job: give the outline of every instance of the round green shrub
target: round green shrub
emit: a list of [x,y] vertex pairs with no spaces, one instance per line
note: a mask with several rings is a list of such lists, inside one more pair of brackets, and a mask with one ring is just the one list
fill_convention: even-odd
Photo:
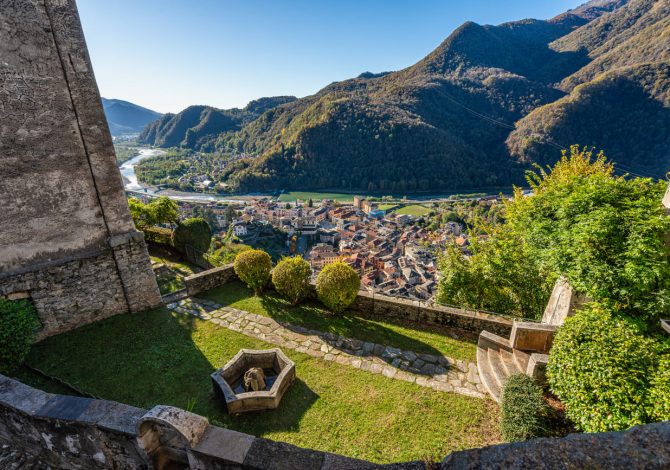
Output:
[[240,253],[235,257],[234,268],[236,274],[249,288],[253,289],[256,295],[260,294],[270,279],[272,266],[272,261],[270,256],[262,250],[251,249]]
[[22,364],[29,351],[34,339],[35,332],[39,325],[35,308],[29,301],[25,300],[12,301],[0,298],[0,373],[8,373],[14,370]]
[[670,354],[666,354],[661,357],[655,374],[652,378],[651,383],[651,387],[649,391],[650,414],[653,421],[665,421],[670,420]]
[[326,265],[318,275],[316,282],[316,289],[318,297],[324,305],[336,313],[340,313],[353,303],[358,293],[360,286],[360,280],[358,275],[355,270],[343,262],[339,261]]
[[551,389],[566,405],[567,415],[577,427],[587,432],[597,432],[623,430],[652,420],[648,412],[648,395],[649,382],[657,364],[659,347],[657,342],[645,336],[633,321],[620,315],[613,315],[609,309],[599,304],[591,304],[567,319],[557,333],[549,357],[547,373]]
[[188,218],[179,223],[172,235],[172,243],[174,247],[182,253],[186,253],[186,247],[190,246],[199,252],[204,253],[208,251],[211,243],[211,229],[207,221],[201,218]]
[[502,418],[501,423],[501,431],[506,441],[521,441],[546,436],[546,422],[548,414],[548,407],[543,398],[543,391],[534,379],[524,374],[516,374],[509,377],[504,386],[501,401]]
[[272,281],[275,289],[293,305],[297,305],[308,294],[310,286],[309,281],[311,273],[311,268],[309,263],[299,256],[282,259],[272,271]]

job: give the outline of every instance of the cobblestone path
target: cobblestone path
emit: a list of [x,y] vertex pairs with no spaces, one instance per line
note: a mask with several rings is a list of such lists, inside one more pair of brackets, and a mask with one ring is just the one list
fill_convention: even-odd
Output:
[[349,366],[390,378],[414,383],[440,391],[458,393],[474,397],[483,398],[487,396],[478,374],[476,363],[452,359],[447,357],[404,350],[388,346],[309,329],[284,322],[278,322],[271,318],[224,306],[205,299],[188,298],[166,305],[171,310],[182,314],[191,315],[237,332],[286,348],[326,360]]

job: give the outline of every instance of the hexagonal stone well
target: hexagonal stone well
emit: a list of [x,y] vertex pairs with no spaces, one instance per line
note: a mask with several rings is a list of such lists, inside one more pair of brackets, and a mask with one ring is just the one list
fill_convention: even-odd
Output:
[[[229,414],[233,414],[277,408],[284,394],[295,378],[295,364],[278,348],[264,350],[256,350],[242,349],[225,365],[211,374],[214,389],[216,394],[225,404]],[[262,368],[265,373],[266,390],[256,391],[245,391],[243,378],[246,371],[255,367]]]

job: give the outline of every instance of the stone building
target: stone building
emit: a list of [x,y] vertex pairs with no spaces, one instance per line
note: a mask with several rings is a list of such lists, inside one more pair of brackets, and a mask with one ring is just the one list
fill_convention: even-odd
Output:
[[39,313],[42,326],[40,337],[56,334],[111,315],[142,310],[160,305],[161,300],[142,234],[136,231],[130,216],[111,139],[84,39],[74,0],[3,0],[0,12],[0,184],[0,296],[32,299]]

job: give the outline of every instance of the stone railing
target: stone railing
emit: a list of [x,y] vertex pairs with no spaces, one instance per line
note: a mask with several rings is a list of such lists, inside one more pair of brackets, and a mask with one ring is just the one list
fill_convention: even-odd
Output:
[[[505,317],[473,310],[436,305],[414,300],[392,297],[360,291],[350,310],[362,317],[390,318],[414,322],[427,325],[435,325],[462,329],[478,334],[484,329],[500,335],[509,335],[512,328],[512,321]],[[230,281],[237,278],[233,269],[233,265],[229,264],[221,267],[213,268],[185,278],[186,289],[189,295],[195,295],[225,284]],[[313,282],[312,284],[312,296],[316,297]]]
[[354,469],[375,467],[370,463],[333,454],[301,448],[288,444],[269,440],[210,425],[206,418],[180,409],[167,406],[158,406],[148,411],[115,402],[47,393],[0,375],[0,468],[190,468],[202,470],[226,468],[260,469],[281,468],[320,469]]
[[[47,393],[0,375],[0,468],[177,468],[205,470],[227,468],[264,470],[281,468],[319,470],[382,468],[373,463],[269,440],[210,425],[207,419],[184,410],[168,406],[157,406],[149,411],[110,401],[60,395]],[[519,443],[503,444],[451,453],[440,464],[418,461],[395,464],[392,468],[400,470],[487,468],[558,468],[657,469],[670,468],[670,421],[635,427],[627,431],[593,434],[575,434],[559,439],[538,439]]]

